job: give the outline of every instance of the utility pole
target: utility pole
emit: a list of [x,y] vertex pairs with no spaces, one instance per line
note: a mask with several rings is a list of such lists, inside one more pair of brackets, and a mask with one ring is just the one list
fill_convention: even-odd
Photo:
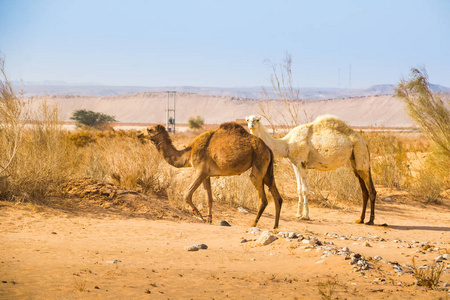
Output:
[[[168,131],[174,134],[175,132],[175,103],[176,91],[167,91],[166,112],[166,127]],[[172,105],[170,102],[170,97],[172,100]]]

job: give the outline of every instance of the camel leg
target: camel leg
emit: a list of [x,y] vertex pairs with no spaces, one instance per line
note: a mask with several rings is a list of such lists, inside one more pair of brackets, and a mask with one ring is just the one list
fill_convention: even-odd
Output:
[[194,215],[199,217],[202,220],[204,220],[201,214],[198,210],[194,205],[192,201],[192,196],[193,194],[203,181],[207,178],[208,178],[208,175],[203,173],[204,172],[199,172],[195,175],[195,179],[190,186],[184,197],[186,203],[191,206]]
[[275,180],[273,174],[273,169],[270,170],[272,171],[268,171],[264,179],[264,183],[269,187],[269,191],[270,191],[273,197],[275,205],[276,215],[274,229],[278,228],[279,224],[280,214],[283,200],[280,195],[275,183]]
[[213,200],[211,187],[211,183],[210,176],[203,181],[203,186],[207,192],[208,202],[208,212],[207,219],[208,223],[212,224],[212,202]]
[[359,223],[364,223],[365,215],[367,207],[367,203],[370,198],[371,213],[369,221],[365,224],[370,225],[374,225],[374,215],[375,205],[376,191],[374,187],[372,179],[370,169],[369,171],[355,170],[355,174],[358,179],[359,180],[362,192],[363,200],[362,210],[360,219],[359,219],[354,222]]
[[[297,191],[299,198],[298,206],[298,210],[296,216],[296,217],[300,217],[303,220],[310,220],[309,213],[308,201],[307,197],[308,191],[307,181],[306,170],[302,167],[299,168],[297,165],[293,164],[294,170],[296,175],[297,183]],[[303,205],[303,210],[302,207],[302,203]]]
[[253,167],[252,172],[250,175],[250,179],[256,189],[258,194],[259,206],[258,212],[255,220],[252,226],[255,228],[258,222],[268,203],[265,193],[264,189],[263,180],[262,176],[258,176],[254,174],[255,167],[254,169]]
[[292,164],[293,168],[295,173],[297,186],[298,204],[297,212],[295,216],[298,218],[299,218],[303,215],[301,213],[302,211],[303,205],[303,201],[301,191],[302,193],[301,181],[300,174],[298,168],[295,164]]

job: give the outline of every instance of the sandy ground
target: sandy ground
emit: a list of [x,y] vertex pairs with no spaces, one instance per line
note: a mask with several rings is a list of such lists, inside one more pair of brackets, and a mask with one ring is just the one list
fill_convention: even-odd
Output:
[[[377,205],[376,226],[353,224],[359,216],[359,207],[344,210],[321,208],[311,205],[311,221],[302,221],[294,218],[295,210],[292,203],[283,205],[279,231],[273,231],[273,202],[269,206],[258,225],[261,230],[270,230],[274,233],[294,232],[305,237],[316,237],[324,246],[311,246],[297,239],[281,238],[266,246],[256,246],[254,242],[241,243],[242,239],[252,240],[259,236],[259,232],[251,234],[250,225],[255,216],[254,212],[242,213],[236,208],[215,203],[212,225],[202,223],[187,215],[179,217],[178,212],[172,215],[166,210],[165,216],[150,218],[143,212],[122,211],[116,208],[105,208],[87,201],[76,201],[72,199],[54,199],[46,205],[18,204],[0,201],[0,299],[274,299],[321,299],[321,292],[327,294],[334,290],[331,299],[449,299],[450,291],[442,286],[450,281],[450,261],[443,260],[447,270],[442,275],[439,290],[432,290],[415,285],[413,276],[407,273],[408,267],[401,266],[405,272],[400,275],[389,262],[396,262],[401,265],[411,264],[414,256],[417,266],[429,264],[440,254],[450,253],[450,200],[438,205],[425,205],[389,191],[380,190]],[[350,252],[361,254],[369,264],[370,269],[357,272],[344,255],[323,256],[327,246],[336,249],[349,248]],[[203,242],[209,249],[188,252],[184,247]],[[231,227],[219,226],[221,219],[230,222]],[[376,256],[383,257],[380,261],[371,259]]]

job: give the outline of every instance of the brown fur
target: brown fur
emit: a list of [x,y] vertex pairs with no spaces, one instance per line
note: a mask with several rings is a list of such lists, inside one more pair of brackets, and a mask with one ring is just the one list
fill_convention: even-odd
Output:
[[184,199],[192,208],[195,215],[203,219],[200,213],[192,201],[192,195],[202,183],[207,192],[208,198],[208,222],[212,223],[212,197],[210,177],[238,175],[251,168],[250,178],[258,193],[259,205],[259,211],[252,226],[256,226],[268,202],[264,190],[264,184],[268,186],[274,200],[276,209],[275,228],[278,228],[282,199],[276,187],[273,172],[273,154],[269,147],[260,139],[248,133],[242,126],[235,123],[224,123],[216,129],[203,133],[196,137],[188,147],[182,150],[177,150],[173,145],[169,135],[164,126],[156,125],[147,129],[148,135],[166,161],[173,166],[178,168],[187,167],[193,167],[196,171],[193,181],[185,195]]

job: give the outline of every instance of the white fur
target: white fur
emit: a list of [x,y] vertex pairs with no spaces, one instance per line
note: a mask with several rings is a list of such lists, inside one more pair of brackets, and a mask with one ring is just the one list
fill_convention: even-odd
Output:
[[276,139],[272,137],[261,123],[261,117],[253,115],[245,118],[251,133],[259,137],[271,148],[275,155],[286,157],[291,161],[297,179],[298,207],[296,216],[305,219],[309,219],[309,210],[307,197],[308,193],[308,189],[306,177],[306,169],[315,169],[325,171],[336,169],[344,165],[351,160],[355,171],[364,173],[364,177],[369,176],[369,154],[367,145],[363,138],[349,127],[341,120],[335,116],[327,115],[323,115],[316,118],[313,122],[297,126],[281,139]]

